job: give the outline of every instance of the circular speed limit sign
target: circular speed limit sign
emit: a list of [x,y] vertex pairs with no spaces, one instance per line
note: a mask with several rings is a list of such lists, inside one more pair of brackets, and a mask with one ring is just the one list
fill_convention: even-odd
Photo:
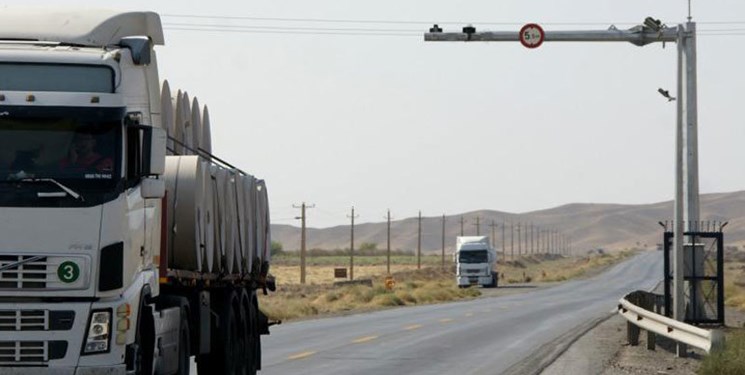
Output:
[[522,27],[519,33],[519,39],[522,45],[528,48],[536,48],[540,46],[543,42],[545,38],[545,34],[543,29],[538,24],[530,23]]

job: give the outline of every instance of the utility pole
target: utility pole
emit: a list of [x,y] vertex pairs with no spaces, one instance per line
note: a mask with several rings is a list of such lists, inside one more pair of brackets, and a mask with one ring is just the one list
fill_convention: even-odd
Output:
[[480,218],[478,215],[476,218],[476,223],[474,224],[476,227],[476,235],[479,236],[480,234]]
[[531,221],[530,226],[530,253],[533,254],[534,254],[534,225]]
[[464,236],[464,226],[465,220],[463,216],[464,215],[461,215],[460,220],[460,236]]
[[517,227],[518,246],[518,255],[519,257],[522,253],[522,243],[521,228],[521,224],[519,221]]
[[390,275],[391,273],[390,269],[391,263],[391,251],[390,240],[390,236],[391,218],[390,209],[388,209],[387,212],[387,274]]
[[308,205],[304,201],[300,206],[294,205],[292,207],[301,209],[301,216],[294,218],[301,220],[301,238],[300,261],[300,283],[305,285],[306,281],[306,209],[314,208],[316,204]]
[[442,216],[442,251],[441,256],[442,268],[445,269],[445,228],[446,218],[444,213]]
[[503,219],[502,228],[502,247],[503,257],[507,258],[506,257],[506,246],[505,248],[506,242],[506,235],[505,237],[506,224],[504,220]]
[[511,222],[511,238],[510,236],[511,242],[510,240],[511,246],[511,260],[514,260],[514,223]]
[[557,243],[558,231],[559,230],[555,229],[553,231],[553,243],[554,253],[557,254],[558,254],[558,247]]
[[421,211],[419,211],[418,218],[418,228],[417,249],[417,269],[421,269],[421,233],[422,235],[421,228],[422,220]]
[[488,226],[491,227],[491,239],[492,247],[493,245],[496,249],[496,228],[499,226],[494,222],[496,221],[492,220],[490,225]]
[[349,279],[354,281],[354,226],[355,218],[359,217],[359,215],[355,215],[355,210],[353,205],[351,208],[351,215],[347,215],[351,220],[350,246],[350,266]]

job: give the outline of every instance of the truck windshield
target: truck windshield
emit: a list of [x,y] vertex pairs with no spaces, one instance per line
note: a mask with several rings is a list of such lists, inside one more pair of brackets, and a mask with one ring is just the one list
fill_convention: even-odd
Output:
[[[120,179],[121,163],[118,150],[121,150],[121,118],[53,116],[49,117],[31,117],[27,116],[13,117],[11,111],[0,111],[0,181],[5,194],[9,186],[15,186],[16,190],[51,189],[49,184],[23,184],[23,182],[35,179],[53,179],[79,192],[85,197],[85,192],[112,190]],[[11,196],[6,196],[2,201],[7,204]],[[43,187],[33,187],[20,185],[39,185]]]
[[472,251],[461,251],[458,258],[460,263],[488,263],[488,255],[487,250],[474,250]]

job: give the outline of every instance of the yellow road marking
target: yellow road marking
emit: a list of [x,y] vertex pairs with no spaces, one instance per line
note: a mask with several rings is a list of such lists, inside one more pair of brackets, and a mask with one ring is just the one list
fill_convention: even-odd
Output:
[[352,343],[362,343],[374,340],[375,339],[379,337],[377,336],[366,336],[364,337],[358,338],[352,341]]
[[306,358],[311,356],[317,352],[313,351],[305,351],[307,352],[302,352],[288,357],[289,360],[296,360]]
[[470,317],[474,315],[475,314],[468,312],[470,313],[466,313],[465,315],[466,317]]
[[415,325],[410,325],[405,327],[405,330],[414,330],[422,327],[422,325],[418,324],[413,324]]
[[440,319],[439,322],[442,323],[446,323],[451,322],[454,320],[450,318],[443,318],[445,319]]

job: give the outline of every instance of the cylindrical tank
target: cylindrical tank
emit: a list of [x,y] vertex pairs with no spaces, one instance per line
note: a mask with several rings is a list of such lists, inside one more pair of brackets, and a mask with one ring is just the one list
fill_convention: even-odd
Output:
[[205,105],[202,112],[202,120],[201,124],[202,128],[202,134],[200,140],[200,147],[208,153],[212,153],[211,130],[210,120],[209,115],[208,107]]
[[[161,96],[161,125],[169,137],[174,137],[175,125],[173,102],[172,103],[170,87],[167,81],[163,81]],[[174,143],[169,139],[167,142],[167,155],[173,155]]]
[[183,154],[190,155],[194,155],[194,146],[192,117],[191,104],[188,93],[184,92],[182,95],[182,106],[181,108],[182,112],[181,117],[182,137],[182,141],[186,146]]
[[202,180],[204,192],[202,203],[203,221],[202,231],[203,253],[204,260],[203,263],[203,269],[206,273],[214,271],[215,248],[214,247],[214,207],[212,181],[210,170],[210,163],[200,158],[201,167],[203,172]]
[[223,168],[224,177],[221,178],[221,191],[225,209],[222,215],[223,224],[225,229],[224,250],[224,260],[223,265],[225,272],[232,273],[236,271],[236,261],[238,250],[236,246],[238,242],[237,229],[237,214],[235,198],[234,177],[234,172]]
[[[173,138],[182,143],[183,143],[183,128],[182,124],[184,120],[183,119],[183,105],[182,94],[179,89],[175,97],[172,97],[172,106],[174,110],[174,127]],[[184,150],[181,144],[175,143],[174,145],[175,155],[184,155]]]
[[169,200],[169,239],[171,259],[169,259],[169,267],[193,271],[202,271],[207,267],[202,264],[205,257],[203,251],[204,246],[203,231],[205,220],[204,202],[205,198],[205,175],[204,164],[200,161],[198,156],[167,156],[166,161],[166,183]]
[[202,118],[198,100],[195,96],[192,101],[191,110],[191,118],[190,122],[192,135],[193,148],[196,152],[200,147],[202,135]]

